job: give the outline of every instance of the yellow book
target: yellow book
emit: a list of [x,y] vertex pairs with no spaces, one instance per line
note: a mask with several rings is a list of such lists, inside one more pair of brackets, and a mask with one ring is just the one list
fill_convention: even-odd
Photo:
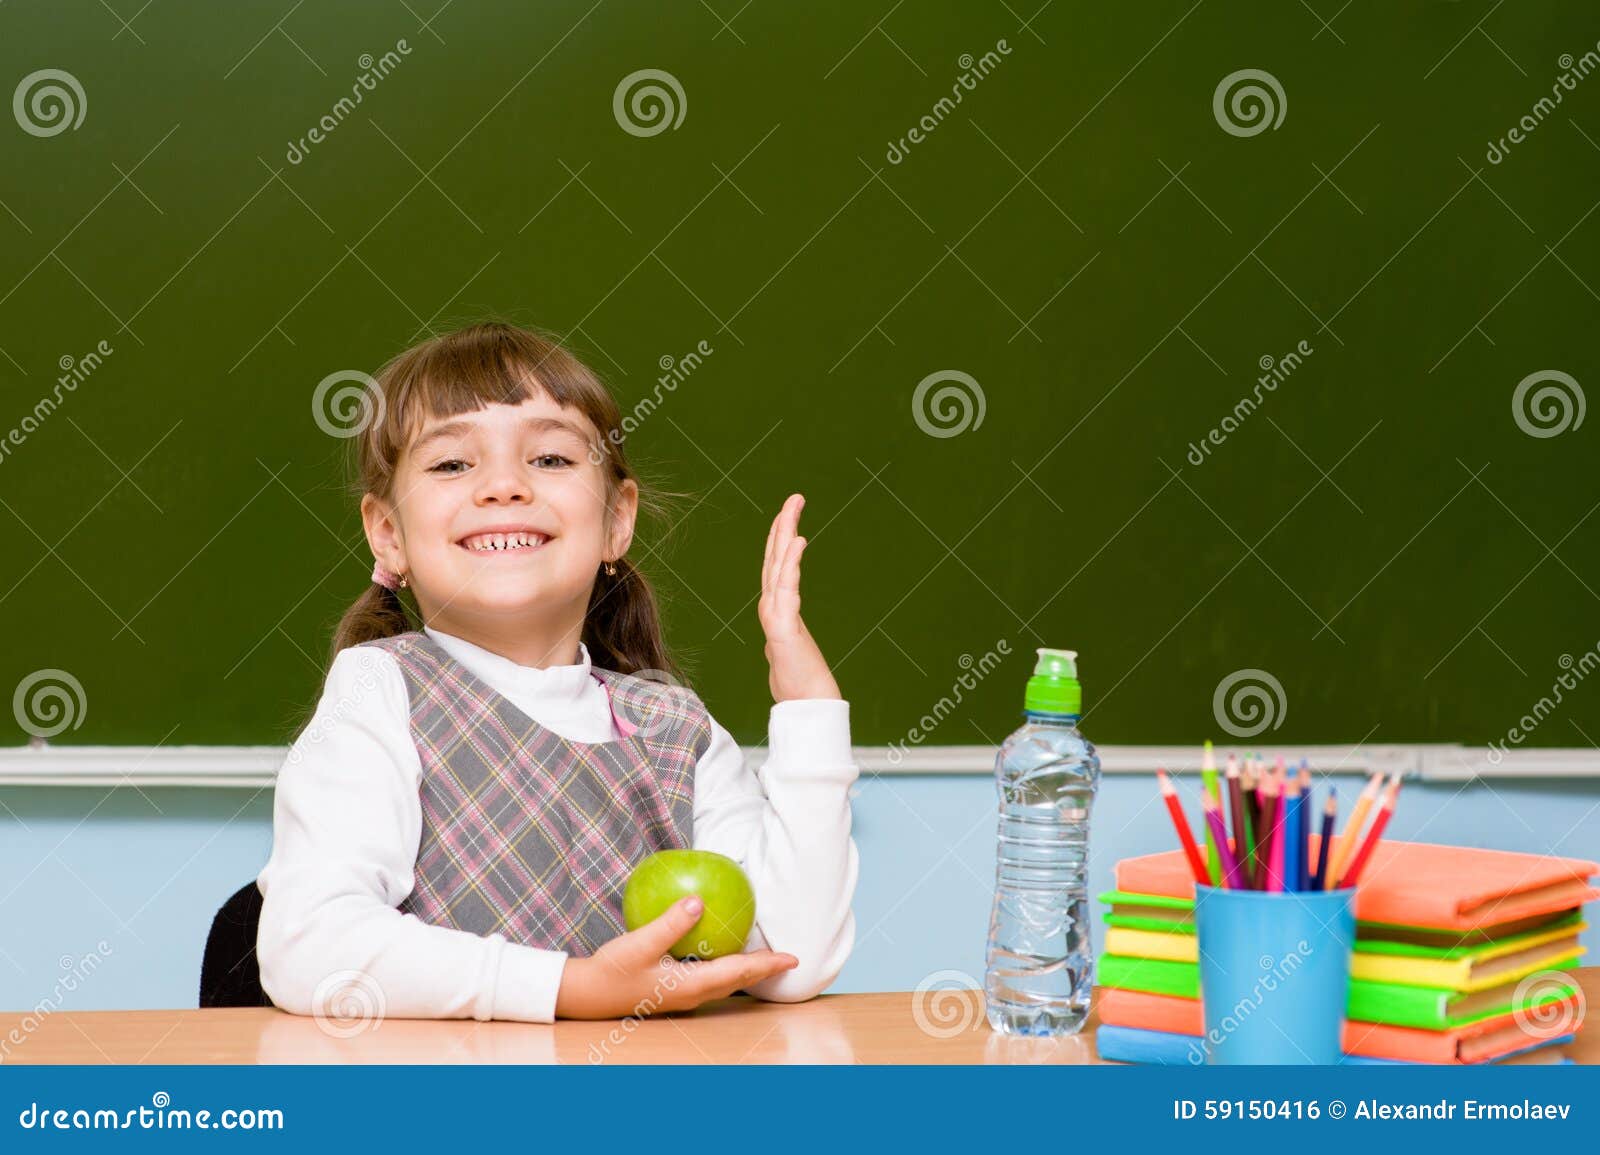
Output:
[[1197,936],[1191,934],[1145,931],[1112,926],[1106,931],[1105,952],[1125,956],[1183,962],[1198,962]]
[[1571,963],[1587,952],[1572,938],[1481,963],[1472,959],[1445,960],[1386,955],[1375,955],[1356,952],[1352,955],[1351,978],[1415,986],[1445,988],[1461,992],[1473,992],[1519,979],[1551,966]]
[[[1420,949],[1381,943],[1361,943],[1351,956],[1351,979],[1472,992],[1514,981],[1548,966],[1570,963],[1587,952],[1578,943],[1578,934],[1588,927],[1585,921],[1538,932],[1517,935],[1503,941],[1456,948],[1444,953],[1450,957],[1421,957],[1389,951]],[[1109,927],[1106,933],[1105,952],[1125,956],[1183,962],[1198,962],[1197,940],[1194,934],[1139,930],[1125,927]]]

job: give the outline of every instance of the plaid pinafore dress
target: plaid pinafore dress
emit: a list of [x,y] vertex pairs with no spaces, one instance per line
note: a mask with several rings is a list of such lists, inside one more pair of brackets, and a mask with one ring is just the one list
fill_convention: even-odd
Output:
[[409,697],[411,732],[421,761],[420,795],[422,826],[412,892],[398,908],[424,922],[483,935],[499,932],[513,943],[585,957],[624,931],[620,897],[630,870],[652,852],[691,846],[695,766],[711,741],[710,717],[693,691],[591,666],[592,674],[606,689],[622,740],[602,743],[571,742],[533,719],[463,666],[426,633],[415,631],[368,643],[391,652],[402,670]]

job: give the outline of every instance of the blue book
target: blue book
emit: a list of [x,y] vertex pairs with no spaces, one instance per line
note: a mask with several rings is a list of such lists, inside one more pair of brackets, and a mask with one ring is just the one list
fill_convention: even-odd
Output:
[[[1100,1058],[1112,1061],[1153,1065],[1196,1066],[1205,1064],[1205,1054],[1202,1037],[1197,1036],[1110,1025],[1099,1025],[1096,1034],[1096,1048]],[[1493,1063],[1548,1047],[1572,1042],[1576,1035],[1569,1034],[1536,1042],[1529,1046],[1497,1057],[1489,1062]],[[1413,1064],[1403,1061],[1347,1055],[1341,1061],[1348,1065],[1434,1065],[1430,1064]]]
[[1097,1053],[1101,1059],[1129,1063],[1160,1065],[1191,1066],[1204,1065],[1205,1055],[1202,1037],[1111,1025],[1099,1025],[1095,1039]]

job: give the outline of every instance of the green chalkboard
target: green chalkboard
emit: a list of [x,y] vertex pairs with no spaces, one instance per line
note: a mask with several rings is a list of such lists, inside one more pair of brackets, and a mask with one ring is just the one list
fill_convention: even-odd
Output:
[[[341,442],[318,429],[312,393],[331,372],[372,369],[423,334],[489,315],[557,331],[605,377],[624,408],[663,396],[629,441],[649,483],[684,494],[673,520],[644,526],[635,554],[660,587],[670,639],[712,710],[744,742],[762,740],[769,701],[754,597],[767,525],[788,492],[808,494],[805,614],[851,700],[856,742],[995,742],[1015,723],[1033,646],[1080,649],[1090,734],[1102,742],[1230,741],[1227,699],[1253,679],[1269,689],[1274,741],[1492,741],[1569,678],[1526,742],[1586,746],[1600,731],[1600,688],[1583,684],[1600,634],[1600,488],[1583,394],[1600,382],[1600,58],[1588,5],[1533,3],[755,3],[520,2],[136,4],[74,2],[0,7],[0,79],[15,98],[0,128],[0,689],[29,691],[0,722],[13,743],[53,726],[26,711],[54,670],[76,682],[61,743],[283,742],[317,695],[331,627],[370,569]],[[665,392],[657,380],[703,343],[710,350]]]

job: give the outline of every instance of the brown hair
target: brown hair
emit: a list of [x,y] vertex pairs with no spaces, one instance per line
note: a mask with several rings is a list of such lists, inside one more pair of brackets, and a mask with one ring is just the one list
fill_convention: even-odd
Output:
[[[356,492],[391,500],[399,457],[426,420],[452,417],[494,403],[516,404],[542,393],[561,406],[578,409],[602,435],[589,456],[602,467],[608,515],[623,481],[639,480],[623,453],[622,418],[616,402],[594,373],[552,336],[502,322],[483,322],[430,338],[398,355],[380,369],[375,379],[379,395],[362,414],[372,418],[356,437]],[[682,676],[666,647],[653,590],[643,573],[626,558],[620,558],[614,576],[599,571],[587,608],[582,639],[595,666],[629,674],[644,670],[661,671],[681,683]],[[344,613],[334,635],[329,662],[344,648],[420,628],[420,617],[402,594],[373,582]],[[640,513],[665,514],[667,496],[640,486]]]

